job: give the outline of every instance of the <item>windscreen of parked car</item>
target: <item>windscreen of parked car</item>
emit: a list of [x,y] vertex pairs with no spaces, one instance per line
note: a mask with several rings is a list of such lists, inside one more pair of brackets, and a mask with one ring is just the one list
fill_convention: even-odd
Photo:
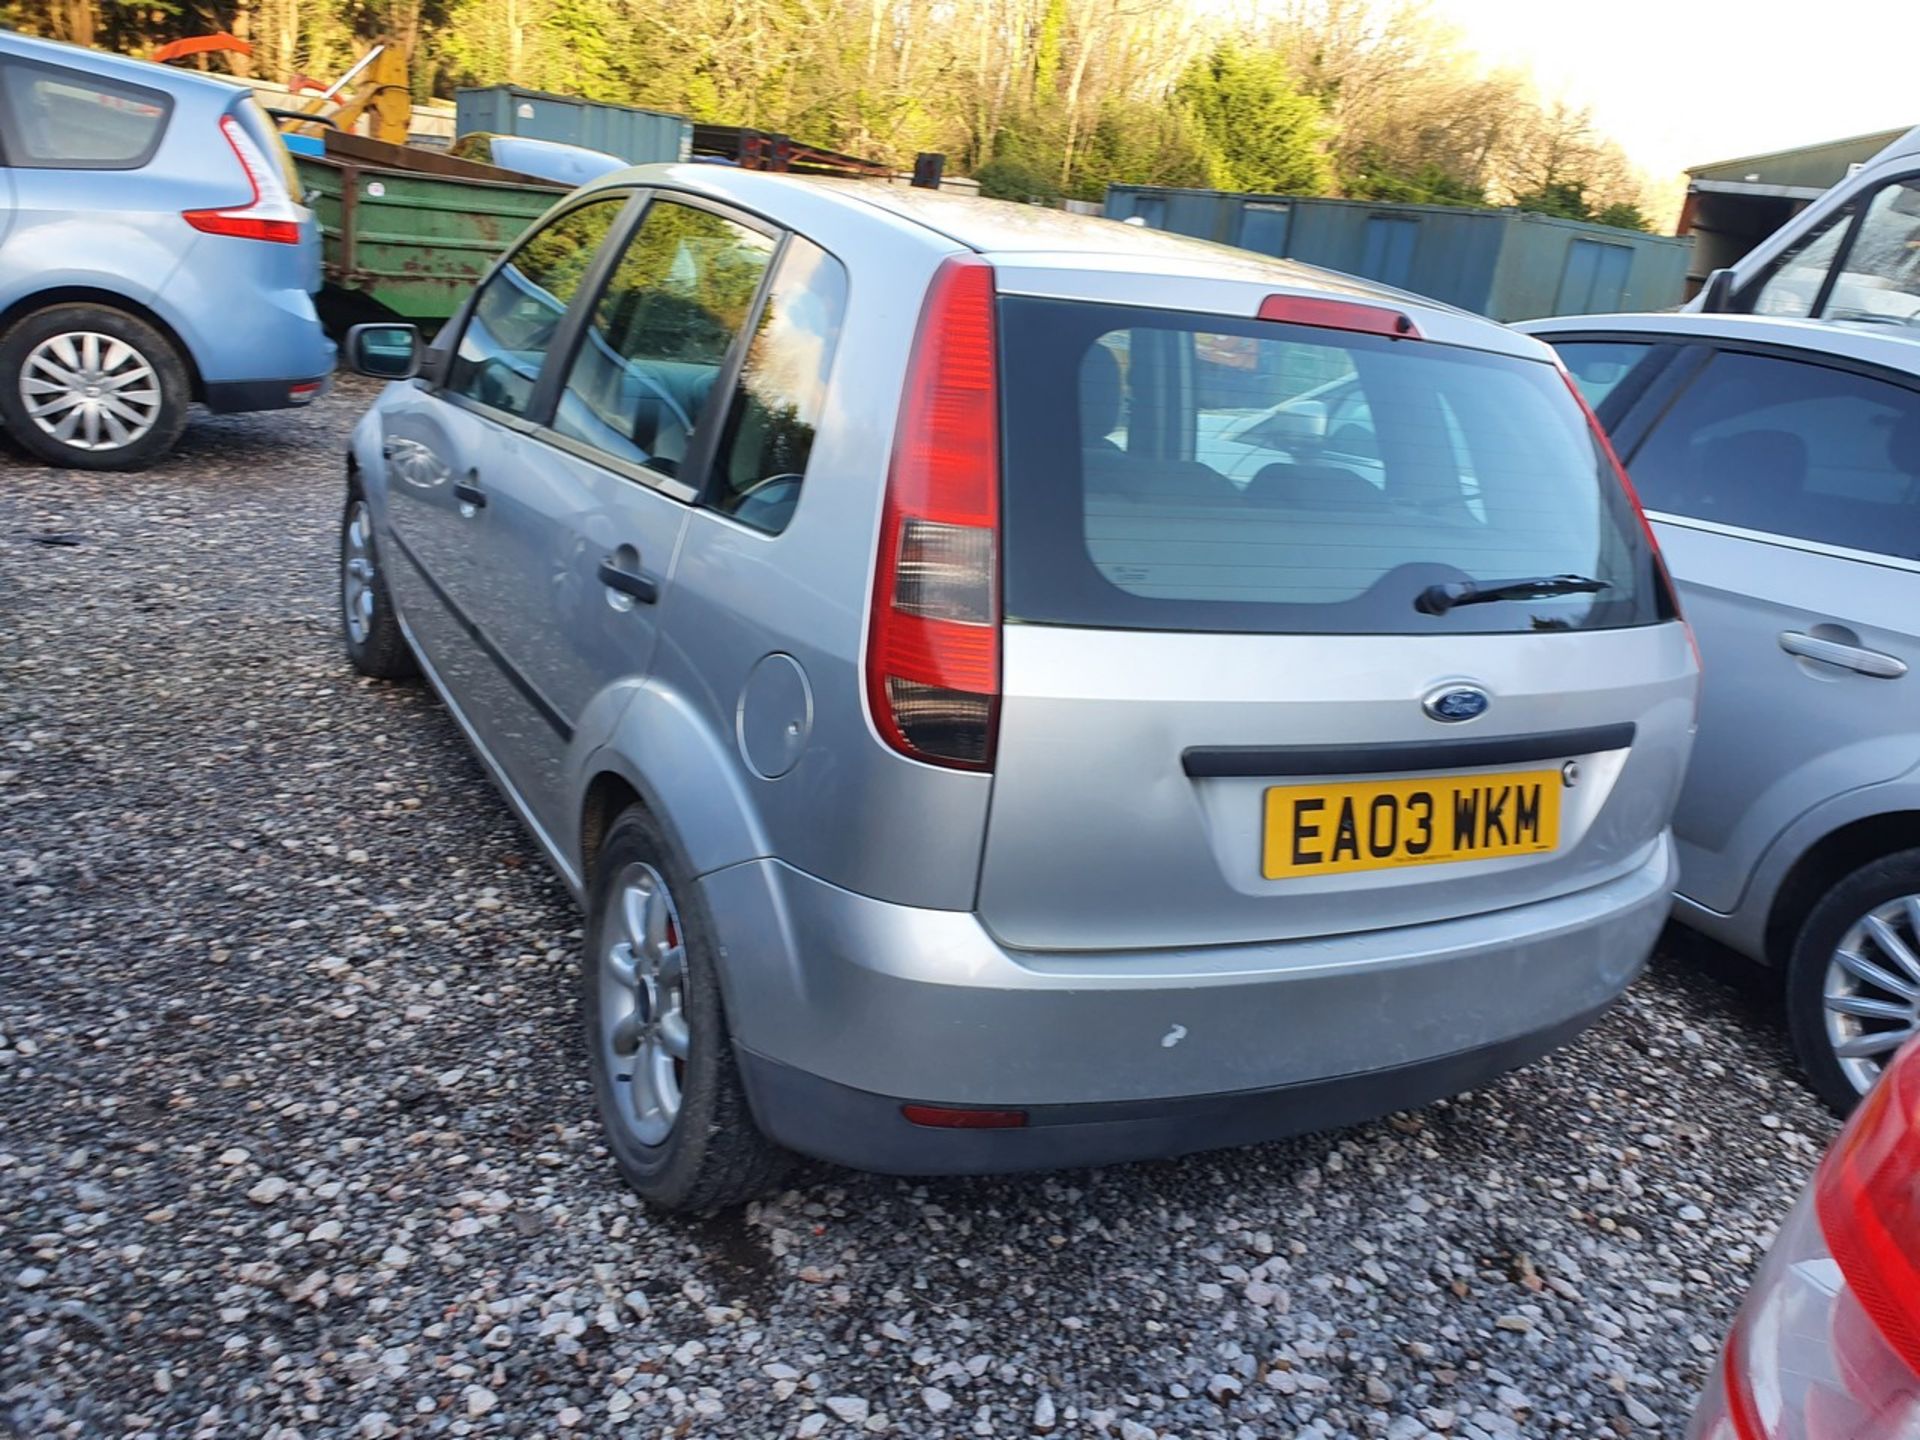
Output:
[[[1562,377],[1549,363],[1405,339],[1205,315],[1009,296],[1000,303],[1005,465],[1005,609],[1010,620],[1115,628],[1340,633],[1409,633],[1586,629],[1653,623],[1670,609],[1639,519]],[[1431,615],[1415,605],[1430,586],[1563,575],[1595,581],[1597,591],[1456,607]]]

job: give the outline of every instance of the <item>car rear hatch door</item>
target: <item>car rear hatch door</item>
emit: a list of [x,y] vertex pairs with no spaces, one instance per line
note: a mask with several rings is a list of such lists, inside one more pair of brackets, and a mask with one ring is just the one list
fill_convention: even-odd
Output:
[[[1544,353],[1491,327],[1446,316],[1436,328],[1491,348],[1428,339],[1391,307],[1274,303],[1209,291],[1207,310],[1176,310],[1177,291],[1159,287],[1153,306],[1021,292],[1018,269],[1001,275],[1004,645],[995,778],[978,904],[984,923],[1008,946],[1059,951],[1231,944],[1415,925],[1511,907],[1594,886],[1644,863],[1667,823],[1690,745],[1697,673],[1646,527],[1563,378]],[[1543,582],[1490,600],[1500,581]]]

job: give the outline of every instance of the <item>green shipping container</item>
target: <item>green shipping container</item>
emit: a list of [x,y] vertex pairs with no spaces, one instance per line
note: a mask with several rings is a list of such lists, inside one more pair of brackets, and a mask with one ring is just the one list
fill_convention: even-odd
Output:
[[678,115],[503,85],[478,88],[456,89],[456,135],[489,133],[570,144],[616,156],[633,164],[682,162],[691,156],[692,122]]
[[1106,193],[1106,216],[1367,278],[1507,322],[1550,315],[1659,310],[1682,302],[1690,241],[1515,211],[1115,185]]

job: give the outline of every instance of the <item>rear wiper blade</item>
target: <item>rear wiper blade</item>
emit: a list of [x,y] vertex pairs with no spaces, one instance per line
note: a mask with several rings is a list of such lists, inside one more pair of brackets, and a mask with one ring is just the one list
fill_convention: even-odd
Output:
[[1426,614],[1441,615],[1458,606],[1514,600],[1522,600],[1580,593],[1596,593],[1612,587],[1607,582],[1575,574],[1555,575],[1480,582],[1468,581],[1430,585],[1415,599],[1415,608]]

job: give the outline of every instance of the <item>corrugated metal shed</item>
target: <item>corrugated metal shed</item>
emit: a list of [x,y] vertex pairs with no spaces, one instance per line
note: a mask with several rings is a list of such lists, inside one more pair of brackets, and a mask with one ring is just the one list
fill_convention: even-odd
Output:
[[1681,301],[1689,246],[1677,239],[1512,211],[1112,185],[1107,193],[1106,214],[1114,219],[1138,218],[1148,225],[1377,280],[1505,321],[1555,314],[1664,309]]
[[491,133],[554,141],[613,154],[634,164],[687,160],[692,148],[692,124],[682,116],[508,86],[456,89],[456,129],[458,134]]
[[1907,132],[1904,128],[1828,141],[1793,149],[1698,165],[1687,170],[1690,186],[1711,191],[1784,195],[1811,200]]

